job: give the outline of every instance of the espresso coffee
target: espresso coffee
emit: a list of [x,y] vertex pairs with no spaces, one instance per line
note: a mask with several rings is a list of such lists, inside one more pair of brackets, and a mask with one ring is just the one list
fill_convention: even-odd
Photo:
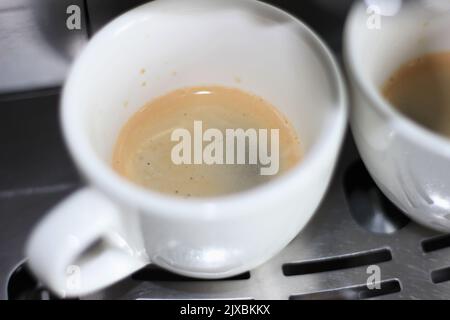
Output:
[[383,87],[383,94],[390,103],[402,113],[419,124],[437,133],[450,138],[450,52],[442,53],[429,54],[414,60],[404,65],[390,77]]
[[[184,197],[209,197],[225,195],[243,191],[267,182],[284,173],[299,162],[302,154],[299,140],[294,129],[288,120],[273,106],[261,98],[234,88],[214,86],[179,89],[149,102],[131,117],[122,129],[117,140],[113,156],[113,168],[120,174],[133,182],[151,190]],[[245,133],[240,145],[237,133]],[[239,150],[244,146],[246,151]]]

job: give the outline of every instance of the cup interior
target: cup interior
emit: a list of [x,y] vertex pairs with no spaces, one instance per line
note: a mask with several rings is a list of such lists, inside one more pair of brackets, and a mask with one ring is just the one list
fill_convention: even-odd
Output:
[[288,117],[295,127],[306,152],[314,145],[335,114],[339,112],[337,86],[329,76],[323,48],[315,42],[313,34],[295,19],[284,12],[268,5],[254,1],[218,1],[196,0],[183,1],[165,0],[146,4],[121,16],[97,34],[74,66],[65,91],[69,106],[63,106],[71,111],[71,125],[88,140],[95,152],[104,162],[109,163],[116,138],[127,119],[148,101],[176,89],[189,86],[208,85],[220,85],[239,88],[263,98],[275,106]]

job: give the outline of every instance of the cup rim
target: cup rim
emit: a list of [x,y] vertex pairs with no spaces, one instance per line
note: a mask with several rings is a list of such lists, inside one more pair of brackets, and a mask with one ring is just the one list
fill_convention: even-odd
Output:
[[431,130],[415,122],[395,109],[382,95],[379,89],[369,81],[365,80],[360,68],[357,67],[355,57],[358,54],[354,48],[354,42],[351,38],[352,27],[352,23],[361,8],[365,8],[363,3],[355,3],[351,9],[345,24],[344,31],[344,58],[346,67],[350,77],[360,93],[370,102],[370,106],[379,113],[386,117],[390,122],[392,127],[405,136],[413,140],[423,148],[430,150],[450,159],[450,140]]
[[[76,126],[72,120],[76,105],[71,94],[73,78],[78,76],[76,72],[88,57],[89,50],[94,47],[98,41],[106,35],[123,27],[134,14],[144,10],[153,3],[144,4],[121,15],[109,23],[93,37],[72,66],[62,92],[60,104],[61,108],[60,119],[62,124],[63,134],[71,155],[77,166],[88,179],[90,183],[120,203],[132,203],[139,209],[152,214],[162,214],[173,217],[194,219],[231,218],[238,214],[242,216],[243,212],[236,212],[236,208],[248,206],[253,208],[257,206],[264,207],[264,199],[280,199],[285,194],[289,194],[292,185],[299,181],[313,181],[317,171],[324,168],[316,163],[325,161],[331,150],[337,149],[336,144],[342,145],[348,116],[348,100],[346,86],[340,69],[332,53],[321,39],[304,23],[289,13],[272,5],[263,2],[251,1],[254,6],[263,6],[284,15],[292,21],[299,25],[311,41],[311,46],[315,46],[328,73],[337,95],[334,115],[331,120],[329,130],[320,132],[317,141],[305,155],[301,162],[285,174],[273,180],[245,191],[217,197],[193,198],[187,199],[169,195],[146,189],[130,182],[116,173],[96,155],[86,136],[79,133],[80,123]],[[336,157],[331,157],[328,161],[336,162]],[[258,210],[243,210],[247,214]],[[334,140],[329,137],[338,136]]]

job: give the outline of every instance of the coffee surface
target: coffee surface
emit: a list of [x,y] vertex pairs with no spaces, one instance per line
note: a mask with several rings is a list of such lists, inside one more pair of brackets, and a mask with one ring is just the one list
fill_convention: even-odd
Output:
[[[149,102],[134,114],[126,123],[118,136],[113,155],[113,168],[124,177],[146,188],[168,194],[186,197],[206,197],[219,196],[243,191],[267,182],[282,174],[297,164],[301,159],[302,154],[299,140],[294,129],[288,120],[273,106],[261,98],[234,88],[215,86],[195,87],[179,89]],[[226,129],[265,129],[269,131],[268,137],[270,141],[270,129],[279,129],[279,171],[273,175],[261,175],[261,164],[259,160],[257,164],[193,164],[175,164],[173,160],[173,148],[179,143],[171,139],[174,129],[187,129],[192,135],[191,143],[194,143],[194,123],[201,123],[203,132],[209,129],[217,129],[222,132],[224,138]],[[204,141],[201,144],[203,150],[212,142]],[[226,156],[225,141],[219,141],[223,144],[224,160]],[[270,154],[272,140],[267,148]],[[191,157],[193,160],[195,151],[191,150]],[[250,158],[247,150],[246,159]]]
[[383,87],[383,94],[390,103],[402,113],[419,124],[437,133],[450,138],[450,52],[442,53],[429,54],[414,60],[404,65],[390,77]]

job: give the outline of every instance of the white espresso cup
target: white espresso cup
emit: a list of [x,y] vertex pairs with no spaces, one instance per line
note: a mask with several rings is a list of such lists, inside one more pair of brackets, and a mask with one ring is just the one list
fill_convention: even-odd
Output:
[[[77,166],[86,179],[88,186],[76,192],[54,208],[38,225],[29,239],[26,250],[31,270],[51,289],[61,295],[72,296],[85,294],[114,283],[150,263],[182,275],[201,278],[219,278],[232,276],[256,267],[275,255],[293,239],[313,215],[327,189],[344,135],[347,117],[346,93],[339,69],[331,54],[318,37],[300,21],[283,11],[261,2],[246,0],[159,0],[141,6],[120,16],[96,34],[75,62],[64,87],[61,103],[61,120],[66,143]],[[133,114],[148,101],[178,88],[212,84],[239,88],[264,98],[288,117],[298,133],[305,154],[300,164],[284,175],[266,184],[247,191],[223,197],[186,199],[150,191],[132,183],[115,173],[111,167],[112,150],[120,129]]]
[[396,12],[392,12],[390,16],[378,15],[383,12],[374,5],[368,8],[362,3],[355,4],[348,18],[345,33],[345,58],[351,83],[352,97],[351,125],[355,141],[364,162],[376,183],[388,198],[414,220],[426,226],[444,232],[450,232],[450,141],[434,133],[403,116],[384,99],[381,93],[382,86],[396,70],[406,63],[428,53],[450,51],[450,11],[437,8],[431,1],[408,1]]

